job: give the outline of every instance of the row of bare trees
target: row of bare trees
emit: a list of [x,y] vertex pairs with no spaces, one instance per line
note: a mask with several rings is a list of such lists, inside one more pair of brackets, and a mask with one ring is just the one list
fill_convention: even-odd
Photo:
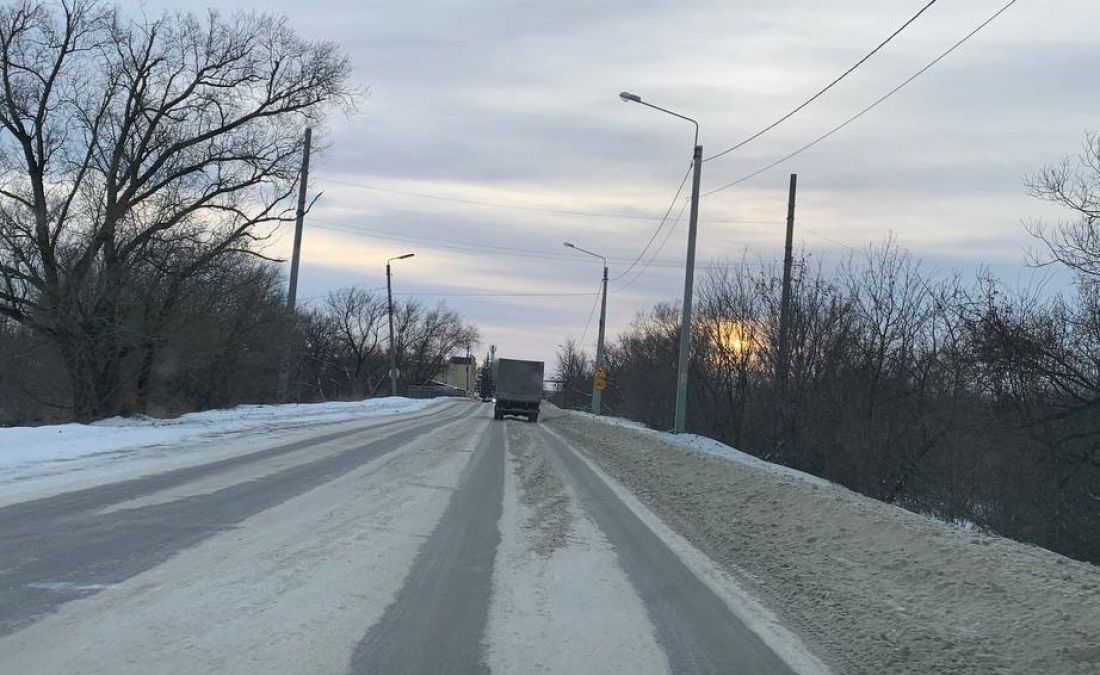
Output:
[[79,420],[119,413],[125,406],[130,364],[139,363],[138,399],[146,399],[173,327],[190,303],[209,302],[215,311],[226,310],[210,292],[211,284],[233,283],[235,275],[272,275],[238,259],[252,255],[274,227],[292,217],[304,127],[318,123],[328,108],[350,104],[348,60],[333,43],[302,41],[283,19],[251,14],[167,14],[157,19],[129,20],[115,8],[92,0],[21,1],[0,6],[0,315],[53,346],[68,385],[65,398]]
[[[136,412],[156,414],[272,400],[281,363],[293,369],[296,401],[377,394],[386,368],[380,355],[385,305],[376,297],[354,288],[331,295],[323,308],[287,316],[281,273],[261,252],[275,228],[293,218],[304,128],[320,125],[327,111],[354,105],[347,58],[334,43],[302,41],[284,19],[260,14],[168,13],[159,18],[131,19],[97,0],[21,0],[0,6],[0,423],[99,418]],[[405,301],[397,305],[395,344],[404,383],[431,380],[455,350],[477,341],[477,332],[449,310]]]
[[[830,479],[872,497],[952,521],[970,524],[1100,563],[1100,316],[1100,141],[1090,136],[1083,156],[1037,175],[1031,191],[1073,209],[1076,217],[1060,225],[1033,228],[1044,248],[1036,262],[1068,265],[1075,274],[1075,286],[1064,296],[1009,289],[985,273],[971,281],[927,273],[918,261],[889,239],[831,271],[798,264],[792,303],[787,381],[778,379],[780,273],[771,266],[736,260],[706,275],[697,294],[689,395],[689,428],[765,458]],[[679,318],[678,308],[660,304],[641,316],[607,348],[609,387],[604,396],[604,409],[663,429],[671,426]],[[591,385],[591,362],[571,343],[559,352],[558,374],[566,404],[584,408]]]
[[[303,402],[389,395],[389,348],[385,297],[357,287],[333,291],[316,306],[289,317],[285,311],[285,281],[276,265],[250,256],[220,257],[218,266],[202,274],[203,283],[181,297],[170,314],[162,316],[154,350],[136,349],[119,363],[118,414],[144,413],[158,416],[233,405],[244,402],[273,402],[280,369],[285,362],[291,373],[291,400]],[[54,342],[10,320],[0,319],[0,424],[37,423],[73,419],[75,409],[67,386],[69,375],[63,358]],[[427,383],[441,376],[452,355],[464,354],[480,341],[477,328],[443,305],[431,307],[414,300],[395,301],[395,341],[402,394],[409,384]],[[137,332],[145,340],[150,333]]]
[[[364,289],[352,287],[331,292],[320,307],[304,313],[299,323],[293,382],[298,398],[305,400],[372,396],[389,393],[389,348],[386,297]],[[394,302],[394,339],[397,367],[400,372],[399,393],[409,384],[425,384],[441,376],[451,356],[464,354],[478,344],[480,337],[477,328],[443,305],[428,307],[414,300]]]

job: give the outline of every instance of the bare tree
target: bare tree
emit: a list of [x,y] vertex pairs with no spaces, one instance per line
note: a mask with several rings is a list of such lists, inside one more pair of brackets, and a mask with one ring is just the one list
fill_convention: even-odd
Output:
[[350,287],[331,292],[325,300],[327,312],[335,327],[337,340],[344,355],[341,365],[352,396],[359,397],[368,394],[374,395],[385,380],[384,337],[387,318],[386,299],[362,288]]
[[426,383],[440,375],[451,356],[467,351],[479,343],[480,335],[476,327],[467,323],[454,311],[441,304],[434,308],[427,309],[415,301],[407,301],[394,311],[400,319],[394,336],[398,347],[398,366],[406,383],[419,384]]
[[1028,180],[1029,191],[1035,197],[1065,207],[1073,214],[1073,218],[1052,226],[1040,222],[1032,224],[1028,230],[1042,242],[1045,253],[1034,256],[1039,265],[1059,263],[1078,273],[1100,280],[1100,165],[1100,133],[1090,131],[1087,135],[1081,151],[1076,157],[1066,157],[1058,164],[1046,167]]
[[557,381],[560,388],[560,406],[569,409],[587,409],[591,402],[591,391],[593,374],[589,356],[573,339],[569,339],[557,349],[554,377]]
[[[253,14],[169,14],[154,20],[131,21],[93,0],[63,0],[49,3],[22,2],[0,8],[0,302],[0,313],[53,339],[65,360],[72,385],[74,412],[81,420],[114,413],[119,407],[122,361],[140,340],[133,336],[126,296],[139,268],[163,257],[163,247],[186,246],[192,251],[189,261],[170,270],[173,279],[188,278],[221,254],[248,251],[268,234],[264,227],[290,219],[303,126],[317,121],[327,105],[347,101],[348,62],[334,44],[303,42],[283,19]],[[172,281],[166,282],[168,303],[173,302]]]

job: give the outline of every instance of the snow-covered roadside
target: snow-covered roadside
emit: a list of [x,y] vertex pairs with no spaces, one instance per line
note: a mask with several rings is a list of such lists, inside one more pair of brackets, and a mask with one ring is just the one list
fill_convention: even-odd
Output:
[[0,506],[68,491],[224,459],[283,443],[307,439],[317,434],[316,425],[325,425],[325,432],[357,427],[367,420],[383,420],[396,415],[424,412],[434,406],[454,403],[455,399],[412,399],[394,397],[355,402],[335,402],[316,404],[253,406],[189,414],[172,420],[136,419],[114,419],[88,425],[72,424],[41,427],[0,428]]
[[618,426],[653,436],[661,441],[731,460],[764,471],[793,478],[823,487],[846,489],[823,478],[788,467],[768,462],[708,437],[692,434],[675,434],[655,430],[635,421],[617,417],[598,417],[588,413],[575,411],[571,414],[584,416],[602,423]]
[[756,460],[748,461],[724,451],[702,454],[692,440],[600,420],[590,416],[546,410],[545,422],[627,487],[665,523],[723,567],[812,644],[837,672],[910,674],[925,673],[1027,673],[1092,674],[1100,671],[1100,569],[1041,549],[943,524]]
[[112,418],[88,424],[69,424],[33,427],[0,428],[0,467],[9,467],[32,463],[68,460],[87,455],[143,447],[179,444],[204,437],[261,429],[283,429],[308,425],[341,422],[370,417],[418,411],[445,399],[411,399],[400,397],[386,397],[353,402],[330,402],[313,404],[247,405],[229,409],[191,413],[173,419],[135,418]]

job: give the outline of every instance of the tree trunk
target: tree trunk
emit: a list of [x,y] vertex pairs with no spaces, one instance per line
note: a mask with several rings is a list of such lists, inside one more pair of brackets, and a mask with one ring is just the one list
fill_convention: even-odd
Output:
[[141,359],[139,364],[136,382],[136,393],[135,408],[146,414],[149,414],[149,401],[153,378],[153,370],[159,351],[159,341],[148,337],[141,346]]
[[[73,414],[77,421],[89,422],[120,414],[121,366],[123,352],[115,345],[104,346],[93,336],[72,336],[61,342],[61,349],[72,389]],[[89,344],[101,347],[89,349]]]

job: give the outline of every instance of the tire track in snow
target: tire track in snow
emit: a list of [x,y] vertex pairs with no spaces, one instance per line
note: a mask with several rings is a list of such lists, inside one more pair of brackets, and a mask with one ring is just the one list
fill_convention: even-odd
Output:
[[90,597],[75,600],[27,628],[0,639],[0,674],[72,675],[107,673],[114,675],[190,675],[201,672],[222,675],[299,675],[305,673],[344,673],[366,627],[375,624],[400,591],[420,549],[441,518],[474,451],[484,420],[468,417],[453,425],[444,425],[385,455],[248,519],[157,566]]
[[384,673],[388,675],[435,673],[488,674],[481,640],[488,617],[494,559],[500,536],[498,524],[501,515],[504,473],[504,425],[487,421],[481,439],[443,516],[421,549],[400,593],[355,650],[350,666],[352,673]]
[[[38,502],[28,502],[0,509],[0,540],[6,543],[0,550],[0,637],[27,626],[66,602],[93,594],[151,568],[206,539],[235,527],[240,521],[312,489],[391,452],[438,427],[470,417],[466,409],[461,414],[425,422],[412,422],[408,427],[305,465],[295,466],[257,480],[245,482],[212,492],[154,505],[107,514],[89,513],[83,509],[128,494],[120,485],[109,485],[73,496],[63,495]],[[136,481],[129,494],[149,494],[151,485],[177,484],[182,476],[204,475],[241,463],[233,460],[215,463],[216,468],[201,467]],[[286,445],[253,455],[288,451]],[[332,439],[327,434],[314,443]]]
[[619,562],[644,602],[650,618],[656,628],[657,638],[669,661],[672,672],[724,675],[794,675],[795,671],[730,611],[729,607],[666,545],[564,441],[545,429],[539,429],[570,484],[575,489],[586,512],[598,525],[617,553]]
[[581,508],[574,492],[563,481],[561,473],[536,425],[508,421],[507,428],[509,470],[505,474],[504,505],[500,523],[501,537],[493,574],[493,597],[486,637],[489,665],[494,673],[599,673],[603,675],[664,675],[671,671],[643,604],[617,560],[616,554],[602,533]]

